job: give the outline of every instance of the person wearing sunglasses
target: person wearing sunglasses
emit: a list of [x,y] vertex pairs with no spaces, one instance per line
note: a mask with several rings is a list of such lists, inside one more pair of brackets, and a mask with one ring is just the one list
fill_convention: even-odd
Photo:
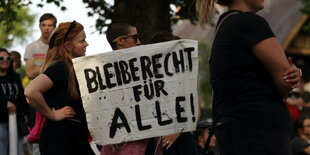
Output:
[[125,22],[119,21],[111,23],[107,31],[107,36],[106,34],[107,39],[113,50],[116,50],[128,48],[141,45],[141,43],[138,37],[138,35],[136,27]]
[[45,61],[42,67],[43,72],[38,76],[26,87],[25,94],[31,105],[40,113],[47,118],[45,122],[41,133],[39,145],[41,155],[95,155],[88,142],[89,132],[87,125],[85,113],[83,108],[77,81],[71,59],[78,57],[85,56],[86,48],[88,44],[86,41],[86,36],[83,25],[75,21],[69,22],[60,23],[51,37],[46,55]]
[[[105,145],[101,150],[101,155],[115,155],[127,154],[138,155],[162,155],[163,151],[162,144],[160,138],[148,138],[150,139],[145,139],[128,142],[120,143],[121,144]],[[123,21],[113,21],[108,27],[106,34],[107,39],[111,46],[113,50],[116,50],[129,48],[137,46],[139,46],[141,43],[138,37],[138,35],[136,27]]]
[[17,146],[17,155],[22,155],[23,147],[23,137],[29,133],[26,127],[26,123],[28,114],[28,105],[25,97],[23,93],[24,91],[19,76],[13,69],[13,64],[12,57],[8,51],[4,48],[0,48],[0,83],[1,87],[0,92],[0,155],[8,155],[9,134],[9,130],[8,119],[10,114],[16,114],[17,122],[18,135]]

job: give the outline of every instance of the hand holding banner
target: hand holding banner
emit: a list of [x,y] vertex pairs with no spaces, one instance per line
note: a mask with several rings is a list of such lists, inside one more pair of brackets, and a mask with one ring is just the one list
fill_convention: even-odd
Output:
[[100,145],[112,144],[171,134],[174,133],[191,131],[196,129],[198,113],[197,78],[198,72],[198,54],[197,41],[183,39],[168,42],[146,45],[90,56],[77,58],[73,59],[74,66],[80,89],[89,129],[96,143]]

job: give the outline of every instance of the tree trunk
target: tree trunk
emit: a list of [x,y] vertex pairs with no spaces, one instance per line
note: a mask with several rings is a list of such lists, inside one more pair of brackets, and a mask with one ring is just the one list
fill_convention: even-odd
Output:
[[149,39],[151,38],[153,34],[159,31],[166,31],[171,32],[170,13],[170,0],[115,0],[114,7],[115,11],[115,15],[112,20],[124,20],[136,26],[139,34],[140,41],[144,44],[149,43]]

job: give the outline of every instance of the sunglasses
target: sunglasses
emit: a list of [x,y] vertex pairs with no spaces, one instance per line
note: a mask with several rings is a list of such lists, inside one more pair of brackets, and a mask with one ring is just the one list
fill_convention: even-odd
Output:
[[12,59],[12,57],[10,56],[0,56],[0,61],[11,61]]
[[72,21],[74,22],[71,22],[69,27],[67,31],[64,36],[64,42],[68,41],[67,40],[67,37],[68,35],[76,25],[76,21]]
[[112,42],[116,42],[118,39],[122,38],[126,38],[130,37],[136,42],[137,42],[139,38],[138,35],[139,34],[135,34],[133,35],[126,35],[120,36],[114,39]]

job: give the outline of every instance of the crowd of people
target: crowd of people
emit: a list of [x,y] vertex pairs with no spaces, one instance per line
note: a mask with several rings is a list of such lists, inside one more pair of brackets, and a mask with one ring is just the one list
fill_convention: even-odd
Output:
[[[218,21],[210,58],[210,65],[211,83],[213,91],[213,123],[199,123],[196,131],[175,134],[103,146],[97,146],[101,155],[120,155],[124,154],[145,155],[212,155],[217,154],[226,155],[271,154],[275,155],[304,154],[310,154],[310,117],[299,114],[301,107],[309,107],[297,92],[291,92],[293,88],[299,88],[302,83],[302,73],[285,54],[267,22],[255,12],[264,8],[264,2],[260,0],[196,0],[196,8],[201,26],[211,19],[215,3],[226,6],[229,10],[221,15]],[[91,136],[88,129],[85,112],[83,108],[79,88],[73,67],[72,59],[85,56],[87,45],[86,36],[83,25],[77,21],[57,23],[56,17],[48,12],[41,16],[39,27],[41,31],[40,38],[26,47],[24,56],[26,72],[26,78],[21,80],[15,70],[21,66],[21,55],[15,51],[9,52],[4,48],[0,48],[0,155],[9,155],[9,115],[16,115],[18,135],[17,142],[18,155],[26,154],[41,155],[95,155],[93,149],[90,144]],[[109,25],[106,33],[107,39],[113,50],[125,49],[141,45],[137,28],[128,22],[115,20]],[[168,32],[158,32],[151,37],[151,43],[155,43],[181,39]]]

